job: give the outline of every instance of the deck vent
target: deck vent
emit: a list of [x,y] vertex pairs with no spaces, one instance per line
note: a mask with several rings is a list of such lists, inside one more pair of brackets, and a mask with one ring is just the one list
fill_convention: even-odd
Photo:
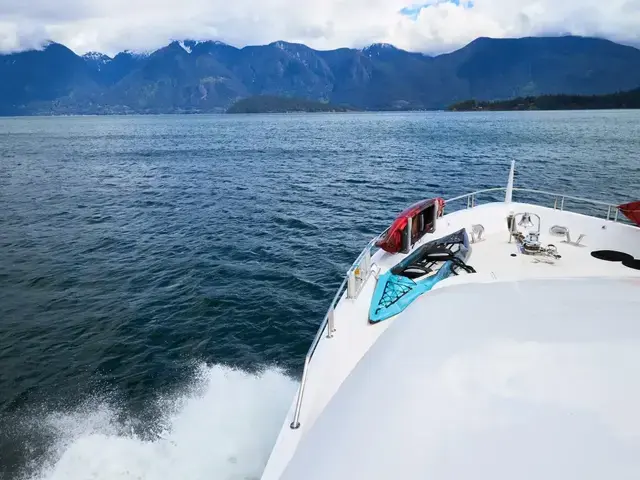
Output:
[[476,225],[472,225],[471,234],[471,242],[473,243],[477,243],[483,240],[484,240],[484,236],[485,228],[480,224],[474,224]]
[[558,225],[555,225],[550,228],[549,233],[554,236],[560,237],[564,237],[565,236],[569,233],[569,229],[566,227]]

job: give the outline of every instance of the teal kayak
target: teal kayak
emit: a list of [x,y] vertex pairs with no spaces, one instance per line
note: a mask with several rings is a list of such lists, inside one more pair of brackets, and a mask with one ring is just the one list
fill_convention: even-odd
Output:
[[452,234],[430,242],[422,246],[388,271],[379,277],[372,299],[369,315],[369,323],[377,323],[397,315],[407,308],[416,298],[432,289],[434,285],[452,275],[457,275],[460,269],[470,273],[475,273],[475,269],[465,264],[470,254],[469,240],[467,230],[463,229]]

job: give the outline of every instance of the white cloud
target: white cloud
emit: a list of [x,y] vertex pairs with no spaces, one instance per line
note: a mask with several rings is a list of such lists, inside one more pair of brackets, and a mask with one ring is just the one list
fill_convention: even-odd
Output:
[[[32,47],[36,43],[49,39],[65,44],[79,53],[95,50],[113,53],[124,49],[145,50],[156,48],[173,39],[191,38],[220,40],[239,46],[282,40],[304,43],[316,48],[357,47],[376,42],[387,42],[409,50],[437,53],[457,48],[479,36],[510,37],[529,35],[566,33],[601,36],[626,43],[640,44],[640,0],[465,0],[459,1],[429,0],[422,9],[409,0],[118,0],[0,0],[0,50],[7,51]],[[399,12],[406,7],[414,7],[414,18]]]

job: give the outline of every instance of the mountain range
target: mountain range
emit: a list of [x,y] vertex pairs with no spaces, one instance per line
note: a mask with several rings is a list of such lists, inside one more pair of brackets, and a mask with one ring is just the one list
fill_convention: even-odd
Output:
[[511,39],[480,38],[454,52],[434,57],[402,50],[387,44],[375,44],[363,49],[314,50],[304,45],[279,41],[267,45],[238,48],[219,42],[176,41],[149,54],[123,52],[111,57],[98,53],[79,56],[61,44],[51,43],[42,49],[0,56],[0,115],[223,112],[237,100],[257,95],[271,95],[303,98],[369,110],[418,109],[439,109],[467,99],[483,101],[552,94],[593,95],[634,89],[640,86],[640,50],[602,39],[570,36]]

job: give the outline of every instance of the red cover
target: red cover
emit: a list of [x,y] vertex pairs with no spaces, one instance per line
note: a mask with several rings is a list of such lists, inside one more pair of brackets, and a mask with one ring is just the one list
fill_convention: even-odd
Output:
[[640,226],[640,201],[635,201],[637,202],[633,202],[619,206],[619,209],[623,212],[625,216],[631,220],[636,223],[636,225]]
[[434,198],[420,201],[401,212],[386,233],[380,238],[376,244],[379,247],[390,253],[397,253],[401,251],[402,247],[402,234],[407,225],[407,219],[414,217],[437,202],[438,206],[438,217],[442,216],[445,203],[442,198]]

